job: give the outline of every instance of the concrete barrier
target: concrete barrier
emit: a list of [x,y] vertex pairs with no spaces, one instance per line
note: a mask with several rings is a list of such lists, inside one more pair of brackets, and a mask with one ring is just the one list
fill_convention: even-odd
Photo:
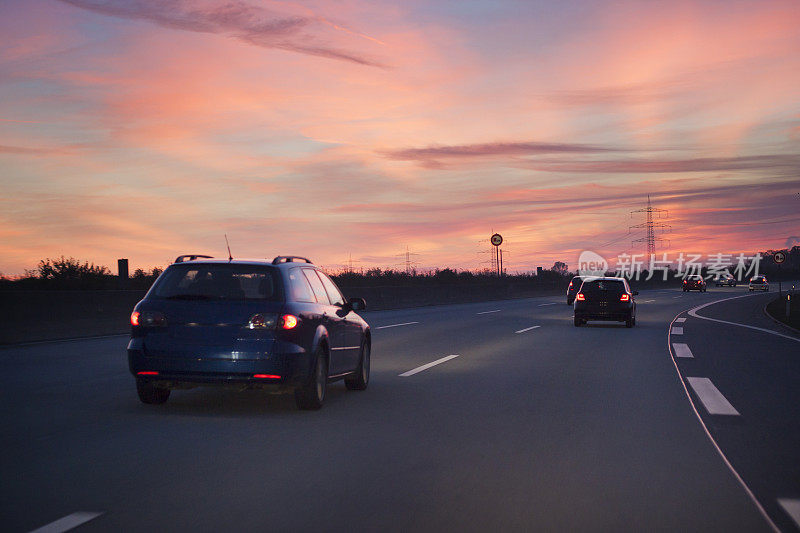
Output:
[[129,316],[134,306],[144,295],[146,291],[136,290],[91,290],[61,291],[0,291],[0,344],[8,344],[33,341],[71,338],[121,333],[127,333],[130,327]]
[[[142,290],[87,290],[65,291],[55,290],[21,291],[0,291],[0,344],[12,344],[25,342],[85,337],[126,333],[130,329],[129,316],[134,306],[147,292]],[[489,284],[458,284],[434,286],[401,286],[341,287],[347,297],[361,297],[367,300],[368,310],[381,310],[411,307],[508,299],[563,293],[563,283],[545,282],[524,284],[499,280]]]

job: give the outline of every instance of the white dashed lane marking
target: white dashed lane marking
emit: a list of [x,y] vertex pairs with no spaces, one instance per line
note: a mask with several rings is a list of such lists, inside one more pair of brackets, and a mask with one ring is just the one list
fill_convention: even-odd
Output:
[[410,322],[394,324],[376,327],[373,329],[383,329],[397,327],[411,325],[420,323],[415,321],[416,322]]
[[687,377],[686,379],[710,415],[727,415],[736,416],[740,414],[714,385],[710,379],[701,377]]
[[800,526],[800,500],[796,499],[778,499],[778,503],[782,506],[784,510],[792,519],[799,528]]
[[682,317],[675,319],[675,322],[678,323],[682,323],[686,321],[686,319],[685,317]]
[[537,325],[535,326],[525,328],[514,332],[517,334],[523,333],[540,327],[542,326]]
[[496,313],[502,311],[499,309],[495,310],[494,310],[479,312],[475,314],[479,315],[488,314],[492,313]]
[[689,358],[693,358],[693,355],[688,345],[684,343],[673,343],[672,345],[675,352],[676,357]]
[[457,354],[453,354],[434,361],[418,367],[398,375],[401,377],[408,377],[423,371],[427,369],[445,362],[460,356]]
[[65,532],[81,525],[103,514],[99,512],[76,512],[32,531],[31,533],[60,533]]
[[681,335],[685,332],[683,332],[683,327],[673,326],[671,330],[671,333],[677,335]]
[[557,305],[557,302],[550,302],[552,303],[546,303],[540,304],[537,306],[544,306]]

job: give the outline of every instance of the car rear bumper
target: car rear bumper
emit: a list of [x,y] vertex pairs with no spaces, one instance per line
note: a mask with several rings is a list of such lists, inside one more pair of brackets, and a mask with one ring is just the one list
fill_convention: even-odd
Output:
[[[268,354],[252,354],[233,352],[230,358],[191,358],[179,354],[172,356],[161,354],[155,357],[146,355],[137,339],[132,339],[128,348],[129,371],[138,379],[143,379],[174,388],[196,385],[228,385],[264,388],[291,388],[306,382],[310,375],[312,366],[311,355],[300,347],[289,343],[276,343],[282,350]],[[254,377],[258,375],[269,376],[279,376],[276,378]]]
[[580,319],[585,320],[610,321],[626,321],[631,317],[632,311],[624,311],[626,312],[604,313],[590,313],[576,312],[575,316]]

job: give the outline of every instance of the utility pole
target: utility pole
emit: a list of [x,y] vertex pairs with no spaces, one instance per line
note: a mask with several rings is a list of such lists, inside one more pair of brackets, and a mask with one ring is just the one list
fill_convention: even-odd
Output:
[[654,221],[654,215],[659,218],[667,216],[668,211],[666,210],[652,207],[650,196],[648,193],[646,207],[642,209],[631,211],[631,217],[636,213],[645,213],[645,223],[630,226],[629,229],[638,228],[646,228],[646,236],[632,241],[632,244],[639,243],[646,243],[647,253],[648,258],[653,256],[656,252],[656,242],[664,242],[665,240],[655,235],[656,228],[666,231],[672,227],[662,222],[658,222]]
[[404,258],[403,264],[404,264],[406,273],[410,274],[414,271],[416,266],[418,262],[413,260],[413,256],[418,256],[419,254],[410,251],[410,250],[407,244],[405,253],[401,254],[400,257]]
[[351,273],[355,272],[353,266],[355,262],[356,263],[361,262],[357,260],[354,261],[352,258],[352,255],[349,251],[348,255],[348,259],[346,262],[346,272]]

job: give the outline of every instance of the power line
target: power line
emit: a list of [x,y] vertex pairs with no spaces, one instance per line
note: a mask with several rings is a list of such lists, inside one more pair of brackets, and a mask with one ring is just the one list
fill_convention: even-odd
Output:
[[647,256],[650,257],[656,253],[656,242],[665,242],[665,240],[655,235],[656,228],[663,230],[669,230],[671,226],[662,222],[654,222],[654,215],[661,217],[667,216],[668,211],[666,210],[652,207],[650,196],[648,193],[646,207],[642,209],[631,211],[631,217],[635,213],[645,213],[645,223],[630,226],[629,230],[635,228],[646,228],[646,235],[644,238],[633,240],[632,244],[644,242],[647,248]]

